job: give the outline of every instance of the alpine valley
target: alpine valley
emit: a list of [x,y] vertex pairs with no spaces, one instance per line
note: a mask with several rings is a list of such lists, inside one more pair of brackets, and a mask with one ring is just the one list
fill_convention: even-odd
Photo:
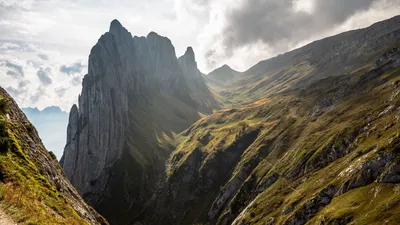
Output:
[[19,224],[67,224],[158,225],[291,225],[400,224],[400,15],[364,29],[351,31],[317,41],[300,48],[257,63],[246,71],[238,72],[225,65],[206,75],[198,70],[193,48],[188,47],[184,55],[177,58],[174,47],[169,39],[153,32],[144,37],[133,36],[116,20],[112,21],[108,32],[102,35],[89,54],[88,73],[84,78],[78,101],[70,110],[66,145],[59,165],[53,155],[45,150],[35,129],[6,92],[0,89],[0,207]]

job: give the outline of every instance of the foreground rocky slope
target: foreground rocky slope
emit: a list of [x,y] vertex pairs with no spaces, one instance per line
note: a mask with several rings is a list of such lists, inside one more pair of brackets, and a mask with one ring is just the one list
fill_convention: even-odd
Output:
[[84,77],[82,93],[79,97],[79,106],[74,105],[70,112],[66,146],[61,162],[66,175],[82,196],[103,215],[115,224],[126,224],[134,217],[141,215],[158,186],[158,179],[164,175],[166,159],[174,148],[174,134],[182,131],[199,119],[200,115],[210,113],[219,106],[205,84],[197,66],[192,48],[188,48],[185,54],[178,59],[170,40],[153,32],[146,37],[134,37],[115,19],[111,24],[109,32],[105,33],[91,50],[88,74]]
[[[15,223],[22,224],[64,224],[68,225],[75,224],[108,224],[105,220],[83,201],[77,192],[68,181],[65,177],[54,155],[45,150],[36,130],[10,96],[0,86],[0,207],[14,219]],[[9,218],[5,217],[1,221],[9,221]]]
[[400,46],[398,42],[395,48],[387,49],[385,53],[376,58],[376,64],[371,67],[361,67],[348,73],[323,79],[303,88],[283,92],[260,100],[243,108],[224,110],[201,119],[183,133],[184,140],[170,158],[168,165],[168,174],[164,188],[159,193],[158,210],[153,218],[148,218],[148,224],[321,224],[397,224],[400,219],[400,163]]

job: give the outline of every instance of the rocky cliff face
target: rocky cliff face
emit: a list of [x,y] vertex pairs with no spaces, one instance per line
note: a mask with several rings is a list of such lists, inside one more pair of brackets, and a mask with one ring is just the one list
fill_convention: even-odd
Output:
[[209,113],[218,105],[205,85],[196,65],[193,50],[189,48],[185,55],[178,60],[170,40],[153,32],[146,37],[134,37],[115,19],[111,24],[109,32],[105,33],[91,50],[88,74],[84,77],[82,93],[79,97],[79,106],[73,106],[70,113],[67,142],[61,163],[66,175],[84,198],[105,216],[117,224],[126,223],[129,217],[124,215],[139,215],[156,188],[158,178],[163,175],[165,161],[174,145],[173,134],[184,130],[199,118],[200,113]]
[[218,102],[214,99],[209,89],[205,83],[203,79],[203,75],[197,67],[197,63],[195,60],[194,50],[190,47],[188,47],[184,55],[178,58],[179,63],[185,76],[188,86],[191,91],[191,96],[198,104],[198,108],[200,108],[202,112],[208,113],[212,113],[214,109],[218,109],[220,107]]
[[90,224],[108,224],[105,220],[83,201],[77,192],[64,175],[61,168],[53,154],[45,150],[36,130],[23,113],[11,97],[0,86],[0,193],[1,197],[0,202],[1,207],[14,219],[15,223],[22,224]]

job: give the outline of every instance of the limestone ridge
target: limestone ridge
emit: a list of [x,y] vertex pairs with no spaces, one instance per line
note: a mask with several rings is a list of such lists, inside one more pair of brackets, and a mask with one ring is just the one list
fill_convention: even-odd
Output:
[[[88,73],[83,80],[83,88],[78,100],[78,106],[74,105],[70,112],[67,141],[61,163],[67,177],[85,199],[113,222],[122,218],[115,212],[114,204],[118,204],[126,211],[139,210],[152,192],[158,178],[164,170],[165,161],[172,149],[171,144],[167,143],[172,137],[172,132],[179,133],[188,127],[199,118],[199,112],[208,113],[218,105],[205,85],[194,59],[194,54],[184,63],[177,59],[174,47],[169,39],[152,32],[145,37],[134,37],[115,19],[111,23],[109,32],[102,35],[90,52]],[[200,89],[204,95],[199,95]],[[133,207],[136,203],[140,207]]]
[[211,113],[213,109],[217,109],[220,108],[219,104],[214,98],[212,94],[205,83],[204,79],[202,74],[197,67],[197,63],[195,59],[195,55],[192,47],[188,47],[184,55],[178,58],[178,61],[187,80],[187,83],[191,91],[191,97],[198,103],[200,110],[206,112]]

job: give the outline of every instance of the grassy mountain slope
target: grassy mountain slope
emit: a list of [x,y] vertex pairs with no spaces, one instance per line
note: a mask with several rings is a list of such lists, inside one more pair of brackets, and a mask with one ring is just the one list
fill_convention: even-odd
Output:
[[172,205],[159,224],[193,224],[197,223],[212,224],[346,224],[350,222],[357,224],[396,224],[400,219],[398,212],[400,208],[400,159],[399,154],[400,138],[399,134],[400,126],[400,72],[399,68],[400,48],[394,48],[378,58],[378,63],[373,67],[362,67],[341,75],[329,77],[298,89],[283,91],[241,108],[221,111],[201,119],[183,134],[184,140],[169,159],[167,183],[164,192],[166,196],[159,206]]
[[77,192],[67,180],[64,175],[54,155],[45,150],[36,130],[8,94],[0,87],[0,206],[19,224],[63,224],[67,225],[90,224],[109,224],[100,216],[93,209],[86,205]]
[[216,99],[226,108],[232,108],[232,103],[229,99],[230,94],[231,96],[230,90],[232,90],[237,80],[241,78],[242,73],[234,70],[227,65],[223,65],[222,67],[218,68],[211,72],[207,75],[203,75],[204,80],[209,88],[213,93]]
[[[215,82],[211,79],[207,79],[208,83],[219,95],[225,105],[229,107],[240,107],[253,102],[261,98],[269,96],[289,89],[293,89],[306,86],[318,80],[332,76],[335,76],[350,72],[363,66],[372,66],[375,62],[376,58],[384,53],[387,49],[392,47],[398,41],[398,37],[400,33],[400,15],[391,19],[377,23],[367,28],[346,32],[338,35],[313,42],[303,47],[267,60],[261,61],[239,76],[229,76],[232,78],[222,86],[220,82]],[[212,79],[213,74],[209,74]]]

